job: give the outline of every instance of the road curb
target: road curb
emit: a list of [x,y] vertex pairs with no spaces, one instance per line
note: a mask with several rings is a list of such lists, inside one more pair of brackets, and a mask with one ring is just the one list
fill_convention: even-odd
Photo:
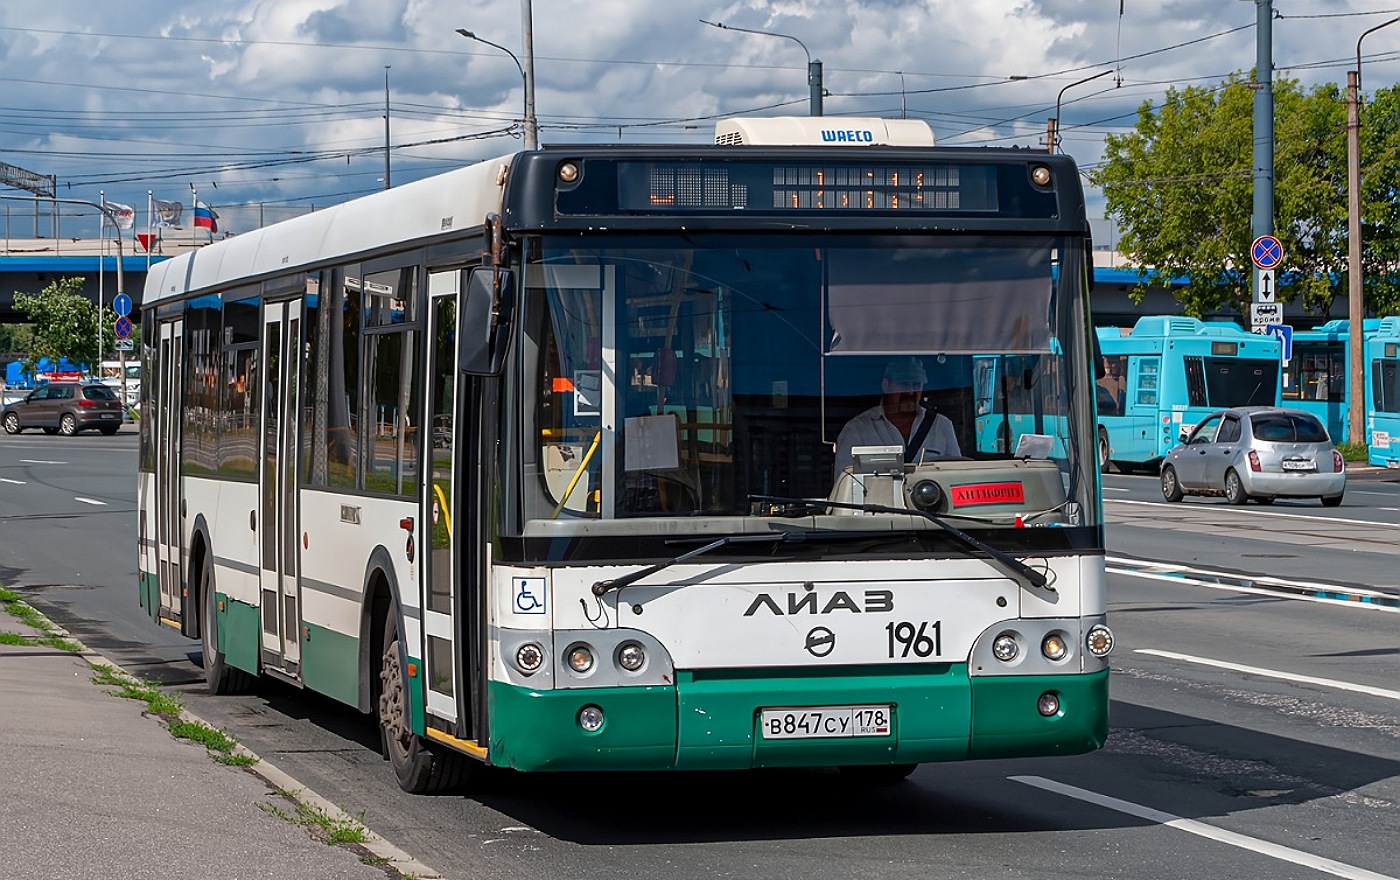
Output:
[[[256,763],[240,768],[261,781],[272,790],[318,811],[333,821],[362,829],[365,840],[351,845],[382,861],[402,877],[411,877],[415,880],[445,880],[444,875],[371,830],[358,818],[347,813],[337,805],[309,788],[285,771],[236,741],[232,754],[252,758]],[[146,681],[87,645],[50,619],[31,604],[23,602],[47,623],[49,630],[39,631],[17,619],[6,622],[27,630],[35,636],[50,635],[60,637],[78,646],[80,650],[74,653],[96,671],[105,668],[116,670],[138,682]],[[179,720],[217,730],[221,729],[183,707],[178,714]],[[169,726],[162,721],[169,735]]]

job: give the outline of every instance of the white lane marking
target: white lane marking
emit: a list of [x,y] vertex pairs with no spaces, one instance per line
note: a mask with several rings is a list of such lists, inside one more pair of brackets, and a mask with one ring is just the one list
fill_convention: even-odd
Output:
[[[1202,580],[1187,576],[1173,575],[1127,568],[1105,567],[1107,573],[1233,592],[1312,602],[1338,607],[1354,608],[1360,610],[1400,613],[1400,608],[1355,600],[1281,592],[1278,588],[1261,588]],[[1280,585],[1315,589],[1321,592],[1344,593],[1348,595],[1385,597],[1386,594],[1327,585],[1287,582],[1276,579],[1253,578],[1258,583],[1276,583]],[[1187,571],[1184,567],[1160,565],[1155,567],[1165,570]]]
[[32,464],[57,465],[67,464],[63,461],[47,460],[41,460],[19,459],[19,463]]
[[1176,815],[1037,776],[1009,776],[1010,780],[1167,826],[1192,834],[1269,857],[1352,880],[1396,880],[1396,878],[1284,846],[1223,829],[1200,821],[1182,818]]
[[1380,507],[1376,509],[1385,511],[1394,512],[1400,511],[1400,508],[1390,507]]
[[1101,488],[1106,492],[1125,492],[1132,491],[1128,488],[1124,488],[1104,486]]
[[1396,700],[1400,700],[1400,691],[1391,690],[1330,679],[1295,674],[1172,652],[1150,649],[1135,649],[1133,653],[1142,654],[1265,677],[1306,684],[1311,684]]
[[2,482],[17,485],[26,485],[25,481],[14,480],[7,478],[0,478],[0,482]]
[[1222,504],[1210,505],[1194,504],[1178,502],[1174,503],[1151,501],[1139,501],[1114,499],[1110,501],[1106,499],[1105,503],[1162,507],[1166,506],[1184,510],[1196,509],[1213,514],[1219,513],[1242,514],[1265,517],[1301,519],[1322,523],[1340,523],[1397,528],[1397,524],[1345,518],[1284,513],[1275,511],[1266,511],[1253,508],[1243,508]]
[[75,496],[75,500],[82,503],[98,506],[106,506],[106,502],[79,496]]

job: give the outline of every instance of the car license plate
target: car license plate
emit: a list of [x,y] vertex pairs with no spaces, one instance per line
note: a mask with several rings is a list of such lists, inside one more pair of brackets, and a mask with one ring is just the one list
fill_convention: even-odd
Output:
[[1281,469],[1291,471],[1316,471],[1316,463],[1311,461],[1283,460]]
[[762,733],[764,740],[787,739],[870,737],[891,736],[892,705],[882,705],[775,708],[763,709],[761,715]]
[[114,419],[116,416],[112,413],[104,413],[99,416],[103,419]]

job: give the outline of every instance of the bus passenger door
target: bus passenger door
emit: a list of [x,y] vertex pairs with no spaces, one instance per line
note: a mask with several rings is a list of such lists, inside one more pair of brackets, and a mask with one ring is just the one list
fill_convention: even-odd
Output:
[[299,680],[301,616],[300,612],[296,452],[298,448],[298,370],[302,359],[300,347],[301,301],[268,302],[265,306],[263,334],[255,378],[263,383],[260,458],[258,531],[260,548],[261,620],[261,656],[265,668]]
[[421,520],[427,524],[428,553],[424,554],[423,615],[427,710],[431,715],[450,723],[449,735],[462,743],[481,743],[473,703],[480,692],[475,675],[477,642],[472,636],[467,596],[478,593],[464,589],[463,578],[472,568],[462,563],[478,554],[464,554],[462,542],[467,524],[461,520],[471,505],[458,502],[465,488],[460,464],[469,449],[469,426],[460,422],[469,412],[463,407],[465,378],[459,373],[456,342],[458,292],[462,271],[430,272],[428,283],[429,302],[427,334],[427,422],[431,432],[425,451],[428,466],[421,468],[423,482]]
[[155,446],[155,499],[154,510],[155,566],[158,582],[159,600],[157,609],[151,609],[158,621],[181,625],[182,631],[194,623],[184,615],[183,564],[183,524],[180,474],[183,355],[185,348],[182,319],[161,323],[159,329],[157,391],[152,397],[153,439]]

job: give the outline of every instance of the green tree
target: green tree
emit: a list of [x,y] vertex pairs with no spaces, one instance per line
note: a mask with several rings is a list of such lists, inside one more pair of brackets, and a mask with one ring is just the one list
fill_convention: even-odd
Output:
[[32,328],[26,324],[0,324],[0,353],[18,353],[27,352],[32,347],[33,335]]
[[[1104,163],[1090,175],[1093,182],[1103,188],[1110,212],[1121,224],[1120,250],[1143,268],[1143,280],[1132,294],[1140,302],[1151,270],[1185,281],[1175,292],[1184,312],[1197,316],[1231,305],[1245,315],[1250,298],[1253,197],[1253,91],[1247,78],[1237,72],[1216,88],[1170,89],[1160,109],[1143,103],[1134,132],[1108,138]],[[1339,87],[1327,83],[1304,92],[1295,80],[1280,79],[1275,85],[1275,233],[1284,244],[1285,260],[1278,273],[1280,298],[1301,304],[1305,311],[1325,316],[1335,296],[1346,294],[1347,215],[1346,106]],[[1400,98],[1393,89],[1378,93],[1363,125],[1364,229],[1368,302],[1381,313],[1400,305],[1400,289],[1391,278],[1400,253],[1400,209],[1396,203],[1395,173],[1400,166]]]
[[[31,372],[40,359],[46,357],[56,360],[65,357],[72,361],[94,367],[102,358],[98,346],[99,320],[104,329],[112,327],[116,317],[110,308],[101,309],[80,293],[83,282],[81,278],[63,278],[52,282],[37,294],[14,293],[14,309],[30,318],[33,334],[33,339],[25,365]],[[110,331],[103,334],[110,341]]]

